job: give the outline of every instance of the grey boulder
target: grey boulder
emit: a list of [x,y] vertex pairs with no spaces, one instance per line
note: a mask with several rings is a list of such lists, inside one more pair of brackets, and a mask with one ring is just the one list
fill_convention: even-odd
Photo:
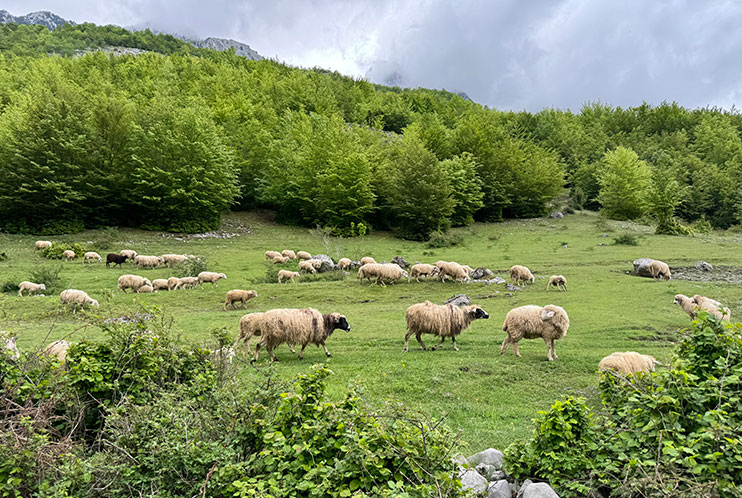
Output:
[[564,215],[562,212],[554,211],[556,212],[552,212],[549,216],[549,218],[556,219],[560,219],[564,217]]
[[502,470],[504,457],[502,452],[492,448],[488,449],[473,455],[467,459],[470,464],[475,467],[481,464],[484,464],[493,466],[495,470]]
[[512,498],[510,485],[506,479],[502,479],[495,482],[491,483],[487,490],[487,498]]
[[651,274],[649,270],[649,266],[654,260],[650,258],[641,258],[633,261],[634,273],[639,276],[646,277],[651,277]]
[[487,268],[482,267],[478,267],[472,272],[471,277],[472,279],[477,280],[483,279],[489,277],[493,276],[493,272]]
[[531,483],[527,486],[521,487],[518,493],[518,498],[559,498],[558,494],[546,483],[540,482],[542,483]]
[[406,261],[404,257],[400,256],[394,256],[391,261],[391,263],[399,265],[402,269],[406,269],[410,266],[409,262]]
[[468,296],[464,294],[458,294],[460,295],[455,295],[445,300],[443,304],[453,304],[456,306],[461,306],[470,305],[472,302]]
[[506,283],[506,289],[510,291],[519,291],[520,289],[520,287],[514,285],[509,283]]
[[488,487],[488,481],[477,472],[474,470],[467,470],[458,475],[464,490],[471,490],[477,493],[484,493]]
[[699,271],[703,271],[708,272],[713,270],[713,266],[709,263],[704,261],[698,261],[695,266]]

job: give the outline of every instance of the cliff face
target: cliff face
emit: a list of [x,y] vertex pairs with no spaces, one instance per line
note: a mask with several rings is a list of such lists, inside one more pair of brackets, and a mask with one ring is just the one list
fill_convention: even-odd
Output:
[[14,16],[5,10],[0,10],[0,23],[13,23],[27,25],[35,25],[37,24],[46,26],[49,30],[53,30],[65,24],[75,24],[74,22],[66,20],[49,11],[42,11],[34,12],[21,16]]
[[225,52],[231,48],[234,48],[236,54],[251,60],[262,60],[263,58],[258,52],[252,49],[249,45],[230,39],[216,38],[211,37],[201,40],[187,40],[195,46],[201,48],[207,48]]

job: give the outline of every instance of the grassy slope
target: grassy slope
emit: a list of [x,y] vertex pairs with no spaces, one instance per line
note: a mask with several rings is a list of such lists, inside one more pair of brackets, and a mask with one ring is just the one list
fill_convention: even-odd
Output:
[[[717,298],[735,310],[742,304],[742,289],[739,285],[680,281],[660,282],[624,275],[635,257],[654,257],[681,267],[702,259],[718,264],[742,265],[741,236],[730,234],[716,234],[691,238],[654,236],[647,227],[601,221],[593,214],[577,214],[561,220],[535,220],[476,225],[459,231],[466,237],[464,246],[444,249],[427,249],[424,244],[401,241],[381,232],[359,239],[333,241],[332,257],[372,255],[380,262],[400,253],[410,261],[452,260],[503,270],[516,263],[525,264],[542,277],[561,272],[569,279],[569,293],[546,292],[544,279],[509,298],[502,287],[477,284],[404,283],[384,288],[359,284],[355,277],[336,282],[317,282],[288,285],[252,283],[265,275],[263,252],[267,249],[299,248],[313,253],[328,252],[319,240],[304,229],[278,226],[255,214],[230,214],[225,224],[250,226],[250,232],[234,238],[180,241],[147,231],[121,230],[111,249],[135,248],[141,254],[188,253],[206,256],[212,269],[229,275],[218,288],[134,296],[113,292],[118,276],[133,269],[106,269],[103,263],[85,268],[79,260],[62,264],[64,285],[82,289],[101,301],[101,313],[114,316],[136,309],[138,302],[156,305],[173,316],[176,329],[191,341],[206,342],[212,329],[226,327],[234,336],[243,310],[222,312],[223,293],[232,288],[256,288],[260,298],[248,303],[248,312],[280,307],[315,307],[324,312],[338,311],[348,316],[352,332],[337,331],[327,344],[332,353],[330,394],[339,397],[349,382],[362,381],[368,398],[376,402],[402,401],[432,416],[448,415],[448,424],[464,430],[464,439],[474,449],[503,446],[530,431],[530,419],[564,393],[582,394],[597,403],[595,367],[602,356],[613,351],[634,350],[655,355],[661,361],[667,360],[676,332],[689,323],[686,315],[671,303],[675,293],[702,293]],[[436,352],[421,352],[413,340],[410,353],[403,354],[404,312],[409,305],[427,299],[436,302],[464,291],[491,314],[490,320],[477,322],[459,338],[460,353],[453,352],[449,343]],[[22,298],[0,294],[0,328],[17,333],[19,346],[26,350],[72,333],[73,340],[97,338],[100,333],[69,313],[59,313],[58,297]],[[557,343],[559,361],[547,363],[543,341],[522,341],[522,359],[497,354],[504,335],[500,328],[506,311],[518,305],[551,303],[565,307],[572,321],[568,336]],[[10,260],[0,263],[0,282],[25,280],[34,265],[49,263],[33,252],[34,237],[0,235],[0,252],[7,251]],[[277,373],[286,379],[306,370],[311,363],[325,360],[321,349],[309,348],[302,363],[283,346],[278,351]],[[639,246],[597,246],[624,232],[642,234]],[[93,231],[54,240],[94,241],[99,234]],[[168,268],[138,272],[151,279],[169,277]],[[242,373],[249,379],[259,373],[247,367]],[[260,365],[267,366],[267,357],[262,355]]]

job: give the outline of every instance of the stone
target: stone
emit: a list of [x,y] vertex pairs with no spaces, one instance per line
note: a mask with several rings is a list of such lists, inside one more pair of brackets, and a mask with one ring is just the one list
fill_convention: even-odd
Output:
[[501,277],[497,276],[492,280],[492,281],[497,284],[502,284],[506,283],[506,280]]
[[394,256],[391,261],[391,263],[399,265],[402,269],[407,269],[410,265],[405,259],[404,257],[400,256]]
[[512,498],[510,484],[504,479],[500,479],[495,482],[491,483],[487,490],[487,498]]
[[492,465],[495,469],[493,470],[502,470],[503,462],[503,454],[501,451],[491,448],[490,448],[471,456],[467,460],[471,465],[476,466],[483,464]]
[[564,217],[564,215],[562,212],[554,211],[549,216],[549,218],[556,219],[560,219]]
[[541,482],[539,483],[533,483],[528,486],[524,488],[520,488],[523,490],[522,496],[520,489],[517,496],[520,498],[559,498],[558,494],[552,489],[550,485],[546,483]]
[[509,291],[516,291],[520,290],[520,287],[518,287],[512,284],[508,283],[506,283],[506,289]]
[[470,305],[472,302],[468,296],[464,294],[459,294],[451,297],[446,300],[443,304],[453,304],[457,306],[461,306]]
[[654,260],[650,258],[641,258],[633,261],[634,274],[645,277],[651,277],[651,274],[649,270],[649,266]]
[[704,261],[698,261],[695,266],[699,271],[703,271],[707,272],[713,270],[713,266],[709,263]]
[[321,261],[322,265],[317,270],[317,272],[322,273],[328,272],[336,269],[336,266],[333,261],[330,257],[324,254],[317,255],[313,255],[312,259]]
[[487,268],[483,267],[478,267],[472,272],[471,277],[472,279],[477,280],[483,279],[489,277],[493,276],[493,272]]
[[531,485],[532,483],[531,479],[527,479],[518,487],[517,498],[522,498],[523,495],[527,487]]
[[361,262],[359,260],[357,261],[351,261],[349,269],[354,270],[356,270],[362,266]]
[[487,480],[474,470],[467,470],[459,474],[459,478],[462,484],[463,490],[470,490],[477,494],[486,492],[489,484]]
[[493,481],[492,476],[497,471],[494,466],[489,464],[481,463],[475,467],[475,470],[489,481]]

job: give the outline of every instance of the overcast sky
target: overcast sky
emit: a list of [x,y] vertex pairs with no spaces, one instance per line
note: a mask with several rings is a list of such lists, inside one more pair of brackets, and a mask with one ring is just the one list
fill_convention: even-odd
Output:
[[577,112],[587,100],[623,106],[676,101],[687,107],[721,106],[728,109],[742,98],[742,1],[551,0],[347,0],[343,1],[259,0],[18,0],[0,2],[0,6],[15,15],[46,9],[73,21],[127,26],[147,25],[160,30],[202,37],[211,36],[233,38],[248,44],[262,55],[304,67],[319,66],[382,83],[394,77],[400,86],[440,88],[468,94],[473,100],[496,108],[537,111],[545,107],[569,108]]

